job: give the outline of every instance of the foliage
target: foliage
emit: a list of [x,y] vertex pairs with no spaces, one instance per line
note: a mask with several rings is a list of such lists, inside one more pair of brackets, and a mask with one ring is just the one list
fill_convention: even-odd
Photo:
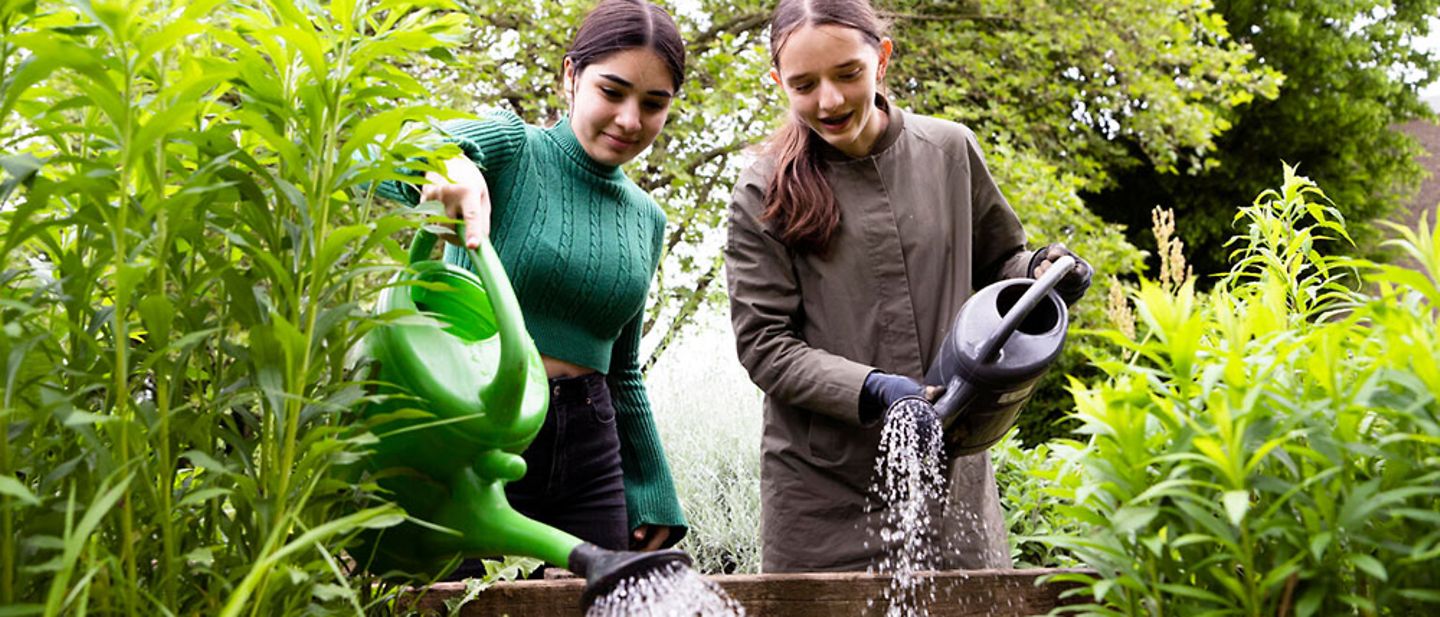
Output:
[[373,323],[360,309],[404,254],[391,236],[420,224],[417,214],[378,208],[360,186],[397,175],[389,162],[366,162],[355,154],[374,148],[404,159],[425,152],[405,141],[401,123],[444,115],[410,103],[425,90],[390,63],[452,45],[464,20],[432,1],[292,3],[287,0],[107,2],[81,1],[0,3],[0,118],[6,175],[0,190],[0,404],[0,601],[7,614],[283,614],[301,612],[391,612],[395,589],[348,577],[341,549],[358,530],[396,524],[404,513],[374,497],[374,484],[339,482],[329,470],[360,456],[372,436],[350,428],[352,407],[367,396],[345,355]]
[[[1060,242],[1083,256],[1097,268],[1097,282],[1108,276],[1123,276],[1138,273],[1143,265],[1140,252],[1125,239],[1122,228],[1104,222],[1084,207],[1077,193],[1086,181],[1031,151],[1018,150],[1006,141],[999,141],[988,149],[987,160],[993,174],[1004,181],[1006,196],[1025,225],[1030,245],[1034,247]],[[1074,400],[1066,390],[1066,375],[1074,375],[1086,380],[1098,377],[1098,371],[1086,361],[1086,350],[1091,344],[1087,339],[1071,336],[1067,341],[1065,350],[1042,381],[1018,420],[1019,440],[1029,444],[1039,444],[1069,432],[1074,423],[1066,420]],[[1106,322],[1099,289],[1092,289],[1083,300],[1070,307],[1071,331],[1097,327]]]
[[[1105,179],[1105,170],[1121,162],[1164,170],[1201,167],[1217,136],[1229,128],[1226,112],[1260,97],[1273,97],[1278,81],[1275,71],[1255,64],[1252,50],[1226,33],[1226,25],[1209,1],[1171,0],[1160,2],[1106,2],[1019,0],[959,3],[945,10],[926,0],[898,0],[883,4],[891,10],[899,50],[891,82],[917,110],[966,122],[983,135],[1005,136],[1022,149],[1039,152],[1094,187]],[[1127,151],[1117,139],[1122,137],[1139,145],[1138,152]]]
[[[1079,212],[1078,188],[1097,186],[1106,167],[1132,156],[1111,140],[1117,133],[1145,139],[1145,163],[1172,166],[1212,145],[1214,136],[1225,129],[1223,110],[1274,92],[1275,74],[1252,63],[1250,50],[1228,39],[1208,3],[1109,2],[1098,17],[1091,3],[1015,1],[990,4],[966,3],[945,7],[932,2],[882,0],[876,3],[893,22],[898,51],[887,81],[897,102],[915,112],[966,122],[986,140],[985,148],[1008,148],[1029,168],[1003,167],[995,176],[1028,217],[1058,206],[1057,214]],[[784,115],[784,98],[768,78],[769,56],[764,35],[772,2],[704,0],[673,10],[688,44],[690,77],[658,142],[635,166],[634,178],[654,195],[670,217],[670,238],[645,333],[655,347],[645,366],[651,366],[708,304],[723,298],[720,251],[731,183],[750,159],[746,149],[759,143]],[[444,104],[464,111],[505,104],[530,122],[545,124],[558,118],[565,108],[557,90],[564,48],[590,0],[503,2],[499,0],[466,0],[475,34],[454,60],[412,67]],[[1023,219],[1034,236],[1060,238],[1089,233],[1102,248],[1091,260],[1104,272],[1129,272],[1136,259],[1116,230],[1085,215],[1083,222],[1042,215]],[[1065,170],[1041,178],[1028,169]],[[1049,201],[1014,199],[1028,193]],[[1188,76],[1181,83],[1172,78],[1177,70]]]
[[1072,552],[1040,539],[1058,535],[1074,535],[1080,532],[1080,522],[1060,514],[1061,501],[1056,498],[1076,489],[1081,479],[1077,469],[1064,463],[1073,454],[1071,446],[1058,441],[1039,444],[1025,449],[1016,439],[1014,430],[989,450],[1004,511],[1011,557],[1016,569],[1074,567],[1081,565]]
[[1284,73],[1285,80],[1278,97],[1233,109],[1228,117],[1234,128],[1219,137],[1211,154],[1214,164],[1198,175],[1172,174],[1163,169],[1123,163],[1111,169],[1117,183],[1110,189],[1086,198],[1106,219],[1128,225],[1137,244],[1149,249],[1148,241],[1137,233],[1150,206],[1173,207],[1185,219],[1184,242],[1193,248],[1198,273],[1223,273],[1229,266],[1222,246],[1231,233],[1231,213],[1272,183],[1271,170],[1282,161],[1303,166],[1334,200],[1360,250],[1376,247],[1376,221],[1405,204],[1421,177],[1415,140],[1391,128],[1408,120],[1432,115],[1418,96],[1418,90],[1440,76],[1440,54],[1425,55],[1411,44],[1428,33],[1431,19],[1440,12],[1440,1],[1396,2],[1390,0],[1265,2],[1254,0],[1229,0],[1216,3],[1236,40],[1252,47],[1266,65]]
[[478,597],[484,591],[498,582],[524,579],[544,564],[538,560],[527,557],[506,557],[501,560],[481,560],[485,573],[482,577],[466,579],[464,594],[456,598],[448,598],[444,600],[446,614],[451,617],[457,617],[462,614],[463,608]]
[[[1428,614],[1440,599],[1440,435],[1440,315],[1433,309],[1440,300],[1440,233],[1424,226],[1395,243],[1423,265],[1420,271],[1332,256],[1329,248],[1348,235],[1336,212],[1315,184],[1286,167],[1283,188],[1264,192],[1237,216],[1245,231],[1235,239],[1235,265],[1207,296],[1195,292],[1194,279],[1143,280],[1128,294],[1139,318],[1133,337],[1115,329],[1096,332],[1117,351],[1099,362],[1109,378],[1091,385],[1073,381],[1077,417],[1089,442],[1065,442],[1084,477],[1060,490],[1068,497],[1058,513],[1082,522],[1081,533],[1047,538],[1054,546],[1071,550],[1099,574],[1062,577],[1083,583],[1093,603],[1072,610],[1102,615],[1177,614],[1255,615]],[[1367,291],[1355,291],[1355,273],[1364,274]]]
[[695,570],[708,574],[754,574],[760,571],[760,483],[762,414],[759,391],[729,353],[716,353],[716,339],[730,340],[728,323],[702,323],[702,335],[683,339],[655,365],[647,377],[657,421],[678,494],[690,527],[688,535],[676,546],[693,557]]

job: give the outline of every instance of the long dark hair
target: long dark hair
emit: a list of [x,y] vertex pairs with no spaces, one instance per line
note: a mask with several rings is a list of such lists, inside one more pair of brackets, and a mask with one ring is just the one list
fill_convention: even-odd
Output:
[[644,0],[603,0],[588,13],[579,28],[565,56],[570,59],[577,77],[588,65],[614,53],[636,48],[647,48],[654,51],[666,65],[672,78],[674,88],[678,91],[684,80],[685,48],[683,40],[673,19],[663,8]]
[[[778,221],[781,241],[791,248],[801,252],[824,253],[840,224],[839,208],[832,189],[825,177],[823,163],[818,157],[813,141],[820,138],[807,126],[793,116],[771,137],[768,150],[777,163],[766,189],[764,219]],[[778,71],[780,54],[790,34],[804,26],[837,25],[857,30],[870,42],[878,47],[883,39],[886,26],[867,0],[781,0],[771,20],[770,42],[772,63]]]

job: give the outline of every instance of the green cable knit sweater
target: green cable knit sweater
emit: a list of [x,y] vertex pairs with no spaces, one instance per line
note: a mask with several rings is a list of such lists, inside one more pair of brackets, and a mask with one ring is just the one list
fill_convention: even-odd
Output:
[[[511,112],[494,112],[484,119],[447,125],[451,137],[482,171],[489,187],[492,210],[491,239],[515,288],[529,332],[542,354],[604,372],[616,411],[630,529],[644,524],[676,527],[666,544],[675,544],[686,534],[686,524],[657,432],[638,362],[638,350],[648,286],[658,266],[666,219],[658,205],[617,167],[599,164],[586,154],[566,118],[549,130],[527,125]],[[404,183],[384,182],[378,189],[379,195],[413,205],[418,202],[418,188]],[[446,244],[445,260],[470,269],[469,258],[457,247]]]

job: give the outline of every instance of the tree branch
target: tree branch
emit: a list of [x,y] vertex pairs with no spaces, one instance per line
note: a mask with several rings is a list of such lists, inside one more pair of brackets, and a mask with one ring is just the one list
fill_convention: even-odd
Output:
[[710,269],[698,280],[694,288],[689,292],[685,303],[667,328],[664,336],[655,349],[645,361],[641,369],[642,375],[647,374],[661,356],[678,337],[685,326],[689,324],[691,320],[703,304],[708,288],[717,276],[724,263],[723,253],[716,255],[712,262]]
[[[679,169],[691,171],[717,158],[734,153],[751,145],[751,140],[740,140],[704,152],[692,159],[680,165]],[[640,184],[641,188],[649,192],[665,186],[674,181],[676,172],[666,172]]]
[[720,34],[738,34],[763,27],[769,21],[771,14],[767,11],[758,11],[738,15],[725,22],[712,25],[710,29],[693,37],[690,42],[691,52],[697,56],[708,50],[710,45],[720,38]]

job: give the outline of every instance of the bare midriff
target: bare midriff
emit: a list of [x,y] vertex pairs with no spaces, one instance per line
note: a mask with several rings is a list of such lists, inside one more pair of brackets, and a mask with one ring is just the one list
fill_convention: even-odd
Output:
[[541,357],[548,379],[577,377],[597,372],[595,369],[548,356],[542,355]]

